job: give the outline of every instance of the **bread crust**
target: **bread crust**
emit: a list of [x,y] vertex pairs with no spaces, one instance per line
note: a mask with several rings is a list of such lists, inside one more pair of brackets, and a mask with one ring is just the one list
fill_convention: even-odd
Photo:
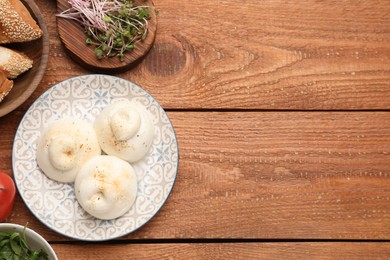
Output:
[[34,40],[43,36],[43,32],[38,25],[22,2],[19,0],[0,0],[0,44],[5,43],[20,42],[24,42]]
[[23,53],[4,47],[0,46],[0,68],[4,69],[9,74],[8,78],[13,79],[17,77],[31,68],[33,64],[33,60],[31,59]]
[[7,78],[8,74],[7,72],[1,69],[0,70],[0,102],[2,101],[11,90],[13,86],[13,81]]

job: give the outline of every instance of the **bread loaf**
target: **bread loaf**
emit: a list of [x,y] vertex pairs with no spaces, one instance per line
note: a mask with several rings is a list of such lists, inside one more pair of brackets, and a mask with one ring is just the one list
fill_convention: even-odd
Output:
[[8,74],[6,71],[0,69],[0,102],[4,99],[7,94],[9,93],[13,86],[13,81],[7,78]]
[[34,40],[40,38],[43,34],[43,32],[32,17],[27,9],[20,0],[0,0],[0,44],[5,43],[20,42],[24,42]]
[[9,73],[8,79],[13,79],[31,68],[33,64],[33,60],[32,60],[24,54],[8,48],[0,46],[0,67],[4,70]]

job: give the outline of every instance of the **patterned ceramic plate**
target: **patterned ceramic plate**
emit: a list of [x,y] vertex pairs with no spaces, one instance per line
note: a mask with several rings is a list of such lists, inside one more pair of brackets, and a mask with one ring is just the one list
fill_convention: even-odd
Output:
[[[59,233],[71,238],[88,241],[102,241],[112,239],[129,234],[144,225],[156,214],[166,201],[173,187],[176,177],[178,165],[178,145],[173,127],[167,115],[155,99],[143,89],[128,81],[116,77],[104,75],[86,75],[69,79],[58,84],[49,89],[36,100],[26,113],[19,126],[15,138],[13,148],[13,169],[16,185],[23,200],[32,213],[42,222],[50,228]],[[138,189],[137,198],[131,209],[123,216],[113,220],[100,220],[89,215],[81,208],[76,200],[72,184],[60,183],[47,178],[41,171],[37,165],[36,154],[37,141],[43,129],[56,120],[67,117],[76,117],[93,122],[96,117],[112,100],[117,98],[126,98],[142,104],[150,113],[155,129],[153,144],[145,158],[133,165],[138,178]]]

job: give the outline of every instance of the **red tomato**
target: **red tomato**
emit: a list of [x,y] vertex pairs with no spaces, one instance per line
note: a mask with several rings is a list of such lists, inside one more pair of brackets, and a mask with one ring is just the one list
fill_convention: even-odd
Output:
[[14,202],[16,191],[15,185],[13,179],[8,175],[4,173],[0,172],[0,222],[1,222],[5,221],[8,216],[10,215]]

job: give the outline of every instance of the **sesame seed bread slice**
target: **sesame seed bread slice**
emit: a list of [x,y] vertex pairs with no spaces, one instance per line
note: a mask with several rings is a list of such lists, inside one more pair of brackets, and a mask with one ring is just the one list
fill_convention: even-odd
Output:
[[4,99],[7,94],[9,93],[13,86],[13,81],[7,78],[8,74],[6,71],[0,69],[0,102]]
[[40,28],[27,9],[20,0],[0,0],[0,43],[24,42],[34,40],[39,38],[43,35],[43,31]]
[[0,67],[4,70],[9,73],[9,74],[8,78],[13,79],[31,68],[33,64],[33,60],[29,58],[29,57],[22,53],[5,47],[0,46]]

